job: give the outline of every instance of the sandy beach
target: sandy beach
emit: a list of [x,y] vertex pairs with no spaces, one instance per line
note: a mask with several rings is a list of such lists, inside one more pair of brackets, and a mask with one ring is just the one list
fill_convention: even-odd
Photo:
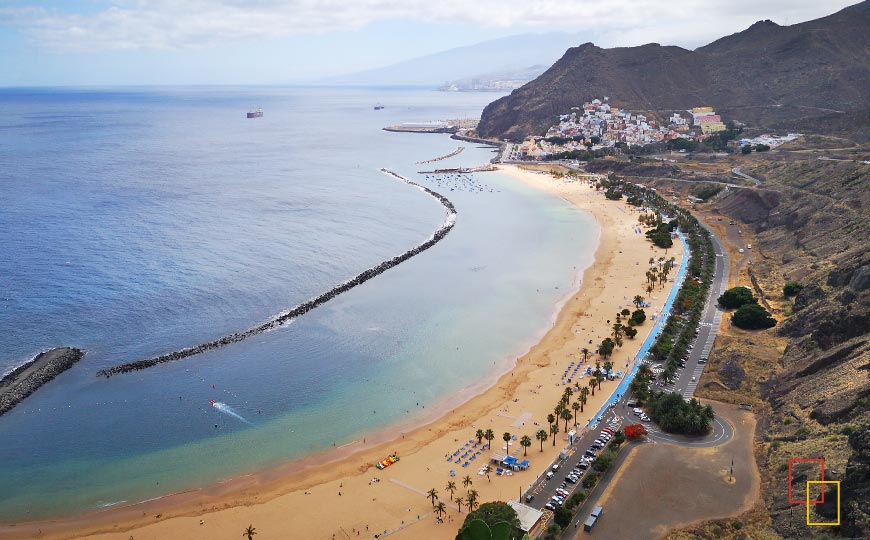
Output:
[[[638,294],[645,295],[645,274],[649,258],[666,255],[636,232],[637,210],[623,202],[609,201],[585,182],[566,182],[551,175],[522,170],[514,166],[499,166],[500,170],[532,186],[552,193],[594,216],[602,231],[593,265],[585,271],[579,291],[567,300],[550,330],[513,368],[488,389],[475,389],[455,398],[456,408],[436,410],[422,427],[397,428],[333,452],[208,488],[175,495],[147,503],[64,520],[0,526],[0,539],[17,538],[160,539],[238,539],[249,524],[255,527],[259,538],[373,538],[377,533],[396,539],[426,538],[453,539],[468,509],[459,512],[446,488],[448,481],[456,482],[455,496],[465,496],[469,488],[479,493],[479,502],[514,499],[539,476],[565,445],[564,432],[540,445],[533,435],[542,428],[562,392],[562,373],[570,362],[581,360],[580,347],[594,348],[611,331],[608,322]],[[531,436],[533,443],[527,450],[531,470],[488,479],[476,471],[488,461],[490,450],[485,450],[466,468],[446,458],[474,437],[477,428],[494,430],[493,451],[503,451],[502,432]],[[648,318],[634,338],[613,353],[614,369],[624,371],[653,325]],[[619,383],[606,380],[589,400],[577,423],[584,426]],[[449,510],[443,524],[437,524],[426,492],[434,487]],[[653,291],[648,316],[659,311],[673,283]],[[381,472],[373,465],[395,451],[402,460]],[[680,261],[684,254],[679,242],[666,254]],[[517,440],[509,448],[513,455],[524,455]],[[474,483],[469,487],[462,486],[466,474]]]

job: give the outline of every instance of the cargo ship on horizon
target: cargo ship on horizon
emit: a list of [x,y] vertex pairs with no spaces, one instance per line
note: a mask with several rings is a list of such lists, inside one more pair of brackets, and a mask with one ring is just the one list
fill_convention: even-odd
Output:
[[258,108],[257,109],[253,111],[249,111],[247,114],[247,118],[259,118],[263,116],[263,112],[262,109]]

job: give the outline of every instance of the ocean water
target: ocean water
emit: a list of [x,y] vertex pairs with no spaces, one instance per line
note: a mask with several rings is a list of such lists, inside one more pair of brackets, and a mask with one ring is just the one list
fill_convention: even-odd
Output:
[[[0,89],[0,370],[4,372],[47,348],[69,345],[86,349],[86,358],[0,419],[0,520],[13,522],[128,504],[241,475],[358,440],[368,434],[422,417],[426,410],[462,402],[499,374],[550,326],[555,304],[573,289],[578,271],[590,264],[598,232],[593,220],[562,201],[496,173],[473,174],[474,191],[465,183],[436,181],[417,172],[437,167],[481,165],[493,156],[492,150],[438,135],[388,133],[379,128],[393,123],[474,116],[495,96],[399,89],[249,88]],[[107,380],[94,376],[98,369],[201,343],[260,322],[424,241],[444,220],[444,208],[434,199],[378,171],[385,166],[450,197],[460,214],[450,235],[431,249],[281,328],[218,350]],[[449,152],[464,145],[460,155],[432,164],[414,164]],[[265,117],[246,120],[244,112],[259,105]]]

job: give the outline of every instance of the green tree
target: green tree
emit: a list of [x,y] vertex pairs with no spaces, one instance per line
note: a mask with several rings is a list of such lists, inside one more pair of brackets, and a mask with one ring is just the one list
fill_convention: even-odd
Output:
[[589,393],[589,388],[585,387],[580,389],[580,393],[578,399],[580,403],[581,407],[580,413],[583,413],[584,407],[587,402],[588,397]]
[[493,469],[492,469],[491,465],[488,464],[484,467],[483,471],[489,483],[490,481],[491,483],[491,474]]
[[556,435],[560,432],[559,428],[558,423],[555,423],[550,426],[550,434],[552,435],[553,441],[553,445],[555,448],[556,439]]
[[752,146],[748,144],[746,144],[741,147],[741,152],[743,155],[747,155],[751,153],[752,151]]
[[565,420],[565,426],[564,430],[567,434],[567,429],[568,421],[572,419],[574,417],[573,416],[569,409],[565,408],[560,415],[561,418]]
[[432,488],[427,492],[427,496],[431,501],[434,508],[435,503],[435,500],[439,499],[438,498],[438,493],[436,489]]
[[504,432],[502,438],[505,443],[505,444],[507,447],[512,437],[511,433],[507,432]]
[[783,292],[784,296],[788,297],[797,295],[803,288],[804,286],[798,282],[794,281],[790,281],[783,287]]
[[466,501],[465,501],[464,497],[460,496],[456,498],[454,502],[456,503],[458,508],[458,512],[461,513],[462,506],[464,505]]
[[591,390],[591,396],[594,397],[595,393],[595,388],[597,384],[597,380],[594,378],[589,381],[588,386]]
[[478,441],[478,443],[481,443],[485,435],[484,431],[481,429],[477,429],[476,433],[475,435]]
[[446,506],[444,502],[439,501],[437,505],[435,505],[434,510],[440,519],[446,511]]
[[573,516],[573,512],[563,505],[555,507],[554,516],[554,520],[559,526],[563,528],[567,527],[570,523]]
[[632,301],[636,308],[641,308],[644,304],[645,300],[643,296],[639,295],[635,295]]
[[599,353],[602,357],[606,358],[611,355],[615,346],[615,342],[609,337],[604,339],[599,347]]
[[243,534],[243,537],[247,536],[248,540],[253,540],[253,536],[257,534],[255,527],[251,525],[249,525]]
[[746,304],[757,303],[757,300],[748,287],[739,286],[726,290],[718,299],[718,304],[727,309],[738,308]]
[[572,404],[572,409],[574,412],[574,424],[576,428],[577,424],[579,418],[579,414],[578,414],[581,408],[580,402],[576,401]]
[[536,432],[536,439],[540,441],[540,451],[543,452],[543,445],[544,441],[546,441],[548,437],[548,431],[542,429]]
[[756,152],[764,152],[769,151],[771,147],[769,145],[761,144],[756,144],[754,148]]
[[491,448],[491,442],[495,437],[494,433],[491,429],[487,429],[485,432],[484,437],[488,442],[488,448],[492,449]]
[[631,339],[632,339],[637,335],[638,331],[638,330],[633,327],[629,326],[629,327],[624,328],[624,332],[627,337]]
[[470,476],[471,475],[466,475],[463,479],[463,485],[466,489],[467,488],[474,483],[473,482]]
[[776,321],[767,310],[757,304],[746,304],[739,307],[732,317],[732,321],[735,326],[745,329],[761,329],[770,328],[776,325]]
[[446,486],[446,490],[450,493],[450,497],[451,501],[453,500],[453,496],[457,487],[454,481],[448,481]]
[[466,498],[466,505],[470,512],[475,510],[479,505],[479,493],[474,489],[468,491]]
[[485,503],[480,505],[478,509],[468,514],[463,523],[456,536],[457,540],[475,540],[480,537],[475,534],[471,524],[475,522],[482,521],[487,527],[491,531],[495,530],[501,526],[509,528],[512,532],[519,529],[520,523],[517,513],[511,506],[504,502],[498,501]]
[[520,440],[520,444],[524,449],[524,456],[528,455],[527,454],[527,449],[530,445],[531,447],[532,442],[531,438],[527,435],[523,435]]
[[589,356],[591,352],[588,348],[584,347],[579,351],[583,354],[583,362],[585,363],[588,359]]

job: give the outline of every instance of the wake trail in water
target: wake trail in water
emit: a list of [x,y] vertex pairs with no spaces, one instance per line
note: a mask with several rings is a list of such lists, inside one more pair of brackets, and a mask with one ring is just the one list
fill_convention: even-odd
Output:
[[254,425],[246,419],[236,412],[233,408],[226,404],[221,402],[215,402],[211,405],[215,408],[221,412],[237,419],[248,425]]

